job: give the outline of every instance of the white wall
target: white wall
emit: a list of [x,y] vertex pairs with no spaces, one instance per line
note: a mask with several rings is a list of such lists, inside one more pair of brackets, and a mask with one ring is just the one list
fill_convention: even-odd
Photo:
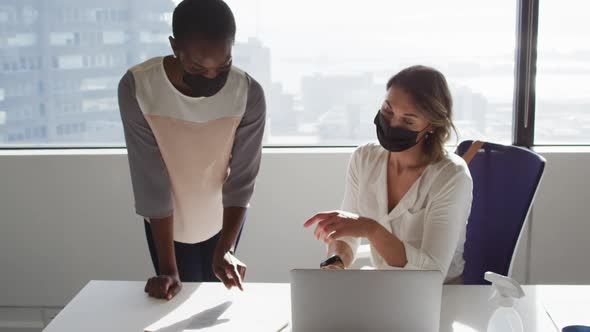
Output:
[[[152,272],[141,221],[134,215],[126,155],[121,151],[98,151],[84,153],[40,152],[33,155],[28,152],[3,152],[0,158],[0,306],[63,306],[91,279],[145,280]],[[344,173],[351,150],[294,150],[266,149],[256,193],[238,252],[240,257],[249,265],[248,281],[286,282],[290,268],[316,267],[324,253],[323,246],[312,238],[309,230],[302,229],[302,222],[316,211],[337,208],[341,199]],[[528,272],[531,283],[590,283],[590,265],[586,257],[590,250],[590,227],[589,180],[586,174],[590,160],[590,153],[570,152],[544,152],[549,165],[535,206],[531,232],[531,253],[520,251],[515,269],[516,277],[523,281]],[[530,268],[525,258],[530,254]]]
[[590,169],[590,153],[569,152],[565,151],[554,153],[547,153],[548,149],[537,149],[547,160],[547,165],[541,189],[536,200],[533,212],[530,272],[530,282],[538,284],[590,284],[590,179],[588,170]]

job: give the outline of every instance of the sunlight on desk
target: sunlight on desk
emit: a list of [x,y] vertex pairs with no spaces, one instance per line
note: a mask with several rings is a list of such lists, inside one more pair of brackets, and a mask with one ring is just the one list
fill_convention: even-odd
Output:
[[452,323],[452,328],[454,332],[477,332],[479,331],[462,323],[456,321]]
[[278,299],[267,295],[280,291],[267,284],[263,290],[255,284],[248,284],[243,292],[236,289],[227,292],[223,284],[204,284],[195,291],[181,304],[175,309],[145,328],[145,332],[167,332],[194,331],[206,329],[208,331],[236,331],[241,329],[248,330],[255,327],[261,331],[277,331],[289,321],[291,314],[284,309],[289,307],[288,297],[282,297],[281,303],[268,303]]

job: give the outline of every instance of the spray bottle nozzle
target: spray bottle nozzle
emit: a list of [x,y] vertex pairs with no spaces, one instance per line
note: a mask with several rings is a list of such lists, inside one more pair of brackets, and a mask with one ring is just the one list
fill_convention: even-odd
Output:
[[522,298],[525,295],[519,283],[514,280],[514,279],[491,272],[485,272],[484,279],[492,283],[492,285],[494,292],[490,300],[497,303],[499,305],[505,307],[509,307],[513,306],[515,298],[516,299]]

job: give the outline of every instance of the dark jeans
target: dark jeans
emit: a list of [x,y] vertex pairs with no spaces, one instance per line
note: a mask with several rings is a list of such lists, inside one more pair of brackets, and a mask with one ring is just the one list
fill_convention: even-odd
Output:
[[[219,233],[209,239],[195,244],[190,244],[178,242],[174,242],[176,262],[181,282],[214,282],[219,281],[212,270],[212,259],[220,234]],[[146,236],[151,259],[155,269],[156,275],[159,275],[158,258],[155,243],[152,234],[150,224],[146,221],[144,221]],[[236,251],[241,233],[241,229],[235,245]]]

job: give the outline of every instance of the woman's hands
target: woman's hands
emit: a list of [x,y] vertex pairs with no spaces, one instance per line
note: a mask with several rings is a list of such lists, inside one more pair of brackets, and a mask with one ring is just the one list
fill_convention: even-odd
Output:
[[378,224],[377,222],[371,219],[362,217],[352,213],[343,211],[332,211],[319,213],[309,219],[304,223],[304,227],[310,227],[316,224],[314,235],[316,239],[324,241],[326,243],[344,237],[351,237],[366,238],[373,232]]

